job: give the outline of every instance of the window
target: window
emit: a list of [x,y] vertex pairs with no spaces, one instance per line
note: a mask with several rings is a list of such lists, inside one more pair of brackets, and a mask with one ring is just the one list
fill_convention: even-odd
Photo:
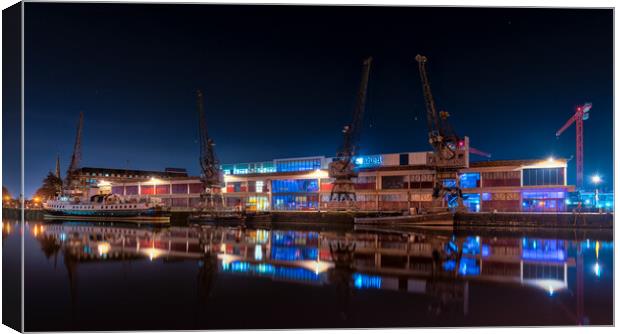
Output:
[[405,153],[406,154],[400,154],[399,159],[399,163],[401,166],[410,164],[409,163],[409,154]]
[[564,185],[564,168],[560,167],[556,168],[539,168],[523,169],[523,185],[526,186],[553,185]]
[[170,185],[168,184],[161,185],[161,184],[156,186],[156,194],[170,194]]
[[272,193],[287,193],[310,192],[316,192],[319,190],[318,183],[318,179],[301,179],[297,180],[272,180]]
[[186,194],[188,191],[188,184],[172,184],[172,185],[171,189],[173,194]]
[[460,186],[461,188],[465,189],[472,188],[476,188],[480,187],[480,174],[478,173],[464,173],[459,176]]
[[153,195],[154,193],[154,186],[152,185],[142,185],[141,188],[141,195]]
[[137,195],[138,193],[138,186],[125,186],[125,194],[128,195]]
[[382,189],[405,189],[407,188],[407,184],[405,180],[405,176],[401,175],[397,175],[399,176],[382,176]]
[[276,172],[283,172],[304,171],[320,169],[321,165],[321,161],[320,157],[315,159],[294,160],[278,161],[276,163]]
[[189,185],[189,192],[193,194],[200,193],[203,191],[201,183],[192,183],[190,184]]

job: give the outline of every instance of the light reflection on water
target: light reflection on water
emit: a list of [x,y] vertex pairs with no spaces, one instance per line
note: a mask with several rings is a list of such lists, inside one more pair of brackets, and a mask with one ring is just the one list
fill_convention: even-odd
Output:
[[[158,228],[116,224],[69,223],[57,224],[31,222],[26,225],[25,243],[26,330],[97,330],[256,328],[475,326],[492,325],[545,325],[612,324],[613,248],[611,233],[607,240],[541,238],[535,235],[517,236],[453,235],[451,231],[435,232],[305,231],[301,230],[203,226]],[[6,220],[3,224],[3,239],[19,237],[14,224]],[[351,259],[346,251],[338,252],[338,245],[354,248]]]

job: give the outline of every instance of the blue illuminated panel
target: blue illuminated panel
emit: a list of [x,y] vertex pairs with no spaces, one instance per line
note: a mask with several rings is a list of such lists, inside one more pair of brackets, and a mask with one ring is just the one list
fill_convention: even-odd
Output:
[[476,255],[480,253],[480,237],[468,236],[465,240],[463,244],[463,254],[467,254]]
[[300,179],[296,180],[272,180],[272,193],[290,193],[313,192],[318,192],[319,188],[318,179]]
[[378,167],[383,165],[383,156],[381,155],[371,155],[367,156],[358,156],[353,159],[354,162],[356,166],[357,167],[361,168],[365,168]]
[[358,289],[381,289],[382,278],[379,276],[371,276],[358,273],[354,273],[353,275],[354,287]]
[[563,240],[549,239],[534,239],[522,238],[522,259],[525,260],[550,261],[558,261],[563,262],[566,258],[565,243]]
[[246,262],[240,262],[236,261],[231,263],[222,263],[222,271],[225,272],[249,274],[296,281],[320,281],[321,277],[312,271],[302,268],[295,268],[276,266],[264,263],[254,264]]
[[276,161],[276,172],[288,172],[303,171],[316,170],[321,168],[321,158],[315,158],[313,159],[287,160],[285,161]]
[[308,232],[286,231],[272,231],[272,239],[271,243],[275,246],[318,246],[318,242],[319,234],[316,232]]
[[480,173],[464,173],[459,176],[460,186],[462,189],[475,188],[476,188],[480,186]]
[[[462,257],[460,261],[458,270],[458,274],[462,276],[474,276],[480,274],[480,267],[477,260],[474,258]],[[456,260],[449,260],[444,262],[442,266],[445,271],[452,272],[455,270],[456,264]]]
[[286,261],[311,260],[318,260],[318,248],[308,247],[309,248],[299,247],[285,247],[271,246],[271,259],[275,260]]

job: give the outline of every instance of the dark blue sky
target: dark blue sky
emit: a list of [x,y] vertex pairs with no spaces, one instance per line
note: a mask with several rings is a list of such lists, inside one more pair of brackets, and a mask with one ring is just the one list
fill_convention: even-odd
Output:
[[[493,153],[493,160],[572,156],[576,147],[574,127],[557,141],[554,134],[570,116],[575,106],[587,101],[594,103],[590,119],[585,122],[585,175],[600,172],[611,188],[613,168],[612,151],[613,11],[607,10],[328,7],[101,4],[53,4],[27,3],[25,16],[26,158],[26,196],[32,195],[47,172],[53,169],[56,153],[61,154],[63,174],[69,162],[79,111],[85,112],[82,166],[93,166],[160,170],[166,167],[185,167],[193,174],[198,174],[197,120],[194,90],[201,87],[205,93],[208,125],[222,163],[269,160],[273,158],[335,154],[341,138],[340,128],[351,118],[363,57],[374,56],[370,77],[367,110],[361,142],[362,154],[430,150],[427,140],[424,103],[414,56],[419,52],[428,56],[431,83],[438,107],[449,111],[457,133],[470,136],[472,146]],[[574,183],[574,158],[569,165],[569,182]],[[4,180],[12,188],[17,186],[10,180]]]

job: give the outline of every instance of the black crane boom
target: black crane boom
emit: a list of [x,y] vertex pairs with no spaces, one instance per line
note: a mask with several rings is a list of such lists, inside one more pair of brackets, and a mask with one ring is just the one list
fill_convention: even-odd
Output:
[[201,169],[201,182],[203,186],[203,192],[201,196],[207,207],[219,206],[220,202],[222,178],[219,163],[214,149],[215,143],[208,135],[206,119],[204,109],[204,103],[202,91],[197,90],[197,108],[199,119],[200,154],[199,161]]
[[343,128],[343,143],[334,161],[329,164],[329,176],[335,179],[330,197],[330,201],[334,200],[341,201],[355,201],[356,197],[351,179],[357,176],[353,165],[352,160],[357,151],[363,122],[370,69],[373,57],[369,57],[364,60],[363,65],[361,81],[357,96],[356,103],[351,123],[347,125]]

